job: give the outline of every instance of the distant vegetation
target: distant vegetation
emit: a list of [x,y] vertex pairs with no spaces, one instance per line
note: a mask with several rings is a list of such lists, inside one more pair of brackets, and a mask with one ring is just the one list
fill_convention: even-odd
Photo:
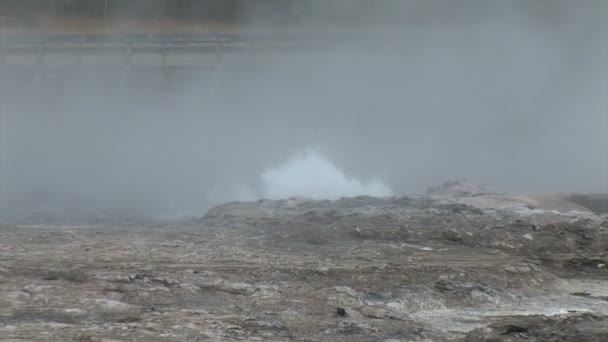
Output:
[[305,16],[323,16],[338,19],[341,15],[350,19],[358,17],[357,13],[361,16],[372,7],[380,7],[372,1],[358,0],[0,0],[0,16],[7,17],[19,17],[23,18],[44,16],[67,17],[116,18],[150,18],[199,19],[214,21],[236,21],[245,20],[250,17],[264,15],[268,20],[279,21],[290,21]]

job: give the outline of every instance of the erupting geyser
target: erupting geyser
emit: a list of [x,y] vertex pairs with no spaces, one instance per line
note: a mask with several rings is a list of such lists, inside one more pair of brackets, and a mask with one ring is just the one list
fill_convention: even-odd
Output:
[[358,179],[347,176],[342,170],[313,150],[309,150],[304,153],[293,157],[277,167],[268,169],[260,176],[265,190],[265,197],[273,199],[293,197],[306,197],[318,199],[337,199],[341,197],[349,197],[363,195],[382,197],[391,196],[393,191],[380,181],[365,183]]

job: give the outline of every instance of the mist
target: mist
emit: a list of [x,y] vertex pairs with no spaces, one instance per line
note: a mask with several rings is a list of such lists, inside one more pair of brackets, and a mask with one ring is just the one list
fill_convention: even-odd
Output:
[[[157,78],[144,75],[120,85],[120,72],[113,74],[96,67],[73,69],[67,77],[46,73],[32,89],[19,73],[4,67],[0,72],[0,192],[3,215],[26,216],[43,210],[152,217],[182,213],[200,215],[211,206],[222,202],[299,196],[330,199],[359,195],[388,196],[420,193],[428,186],[450,179],[465,178],[511,192],[543,192],[556,191],[595,192],[606,191],[608,91],[608,5],[604,0],[562,1],[419,1],[390,1],[371,12],[345,12],[345,16],[357,16],[357,28],[318,26],[315,30],[332,43],[283,55],[261,52],[254,54],[252,63],[263,66],[250,72],[230,66],[243,61],[224,60],[218,70],[183,74],[170,88],[158,86]],[[262,32],[265,17],[273,16],[272,8],[249,9],[246,29]],[[320,22],[324,12],[307,9],[311,22]]]
[[392,191],[384,184],[377,180],[364,185],[359,179],[350,178],[341,170],[313,150],[309,150],[299,156],[293,157],[276,168],[267,169],[261,176],[265,198],[280,199],[300,196],[309,198],[324,199],[338,199],[342,197],[350,197],[363,195],[381,197],[387,197],[392,195]]

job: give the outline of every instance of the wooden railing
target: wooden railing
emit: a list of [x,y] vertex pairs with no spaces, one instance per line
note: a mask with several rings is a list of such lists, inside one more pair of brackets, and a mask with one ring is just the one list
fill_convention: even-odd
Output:
[[65,56],[76,56],[80,62],[89,57],[110,56],[123,56],[117,60],[129,63],[136,57],[146,55],[154,55],[159,58],[154,63],[159,65],[169,63],[169,55],[207,56],[205,64],[209,65],[210,57],[215,56],[215,62],[221,61],[223,56],[227,54],[243,55],[259,53],[268,53],[273,54],[300,51],[317,51],[331,48],[341,42],[357,43],[373,48],[375,43],[387,41],[388,37],[382,34],[382,39],[368,34],[364,36],[351,33],[345,34],[233,34],[212,33],[208,34],[59,34],[36,35],[32,34],[0,34],[0,63],[5,65],[42,64],[52,58],[56,60]]

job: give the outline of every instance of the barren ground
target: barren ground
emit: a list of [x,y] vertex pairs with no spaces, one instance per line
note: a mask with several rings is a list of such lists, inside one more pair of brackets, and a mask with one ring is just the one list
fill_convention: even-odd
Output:
[[59,221],[48,218],[2,226],[0,230],[0,341],[428,341],[608,341],[608,222],[600,215],[581,211],[565,214],[527,207],[494,209],[466,204],[478,195],[464,201],[433,197],[379,199],[364,197],[334,201],[285,200],[227,204],[212,209],[200,220],[169,222]]

